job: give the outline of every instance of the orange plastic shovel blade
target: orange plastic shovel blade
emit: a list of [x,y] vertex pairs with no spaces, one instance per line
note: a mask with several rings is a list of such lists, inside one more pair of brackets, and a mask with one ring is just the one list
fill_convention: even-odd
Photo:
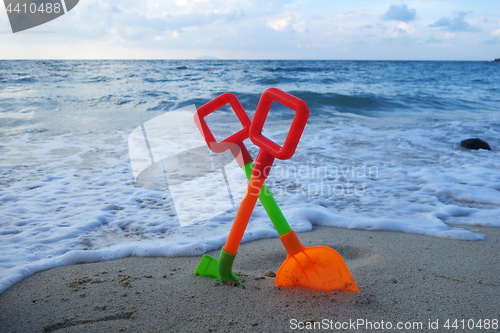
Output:
[[[293,231],[282,236],[282,241],[285,236],[289,237],[283,241],[288,253],[287,258],[278,271],[276,278],[276,285],[286,287],[298,287],[310,289],[329,290],[335,290],[360,292],[346,265],[339,253],[329,247],[321,246],[305,247],[301,244]],[[293,246],[287,245],[291,238]]]

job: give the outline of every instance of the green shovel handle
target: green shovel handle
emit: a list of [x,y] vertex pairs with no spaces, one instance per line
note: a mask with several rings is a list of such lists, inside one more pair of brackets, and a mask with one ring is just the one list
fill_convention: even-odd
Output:
[[[286,219],[283,214],[265,183],[264,182],[259,198],[270,219],[277,231],[280,237],[285,234],[292,230]],[[255,162],[251,161],[243,165],[242,169],[243,169],[248,179],[250,179],[252,175],[252,170]]]

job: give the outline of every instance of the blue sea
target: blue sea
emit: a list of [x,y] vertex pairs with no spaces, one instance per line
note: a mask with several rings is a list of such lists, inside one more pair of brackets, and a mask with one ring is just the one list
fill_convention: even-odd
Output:
[[[218,61],[178,60],[172,61],[0,61],[0,292],[37,271],[75,263],[102,261],[131,256],[173,256],[198,255],[223,246],[235,215],[240,186],[233,186],[232,203],[221,214],[203,193],[216,183],[186,185],[180,190],[197,209],[183,208],[175,200],[173,183],[163,188],[148,188],[137,183],[130,147],[130,135],[136,130],[146,130],[159,119],[170,119],[170,129],[199,141],[198,134],[186,130],[194,125],[176,120],[191,119],[193,110],[225,92],[235,93],[251,119],[263,90],[276,87],[304,100],[310,108],[310,118],[294,156],[288,161],[276,160],[267,183],[292,227],[297,232],[311,231],[314,225],[367,230],[380,230],[428,235],[438,242],[483,240],[484,236],[474,226],[500,227],[500,62],[370,61]],[[278,104],[273,104],[264,129],[265,135],[276,142],[283,142],[294,112]],[[259,204],[255,209],[243,242],[279,236]],[[241,126],[230,108],[224,108],[211,116],[210,126],[216,137],[225,137],[237,131]],[[460,147],[461,140],[478,137],[490,144],[492,150],[467,150]],[[187,209],[193,222],[181,225],[180,213]],[[245,143],[255,158],[260,149],[246,139]],[[161,149],[183,149],[167,142]],[[227,165],[227,176],[240,171]]]

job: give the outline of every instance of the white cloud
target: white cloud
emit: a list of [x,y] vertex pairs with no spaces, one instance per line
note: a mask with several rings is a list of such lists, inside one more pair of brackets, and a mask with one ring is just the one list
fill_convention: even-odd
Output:
[[415,34],[416,30],[409,24],[404,22],[400,22],[399,26],[398,24],[398,29],[399,29],[406,32],[408,34]]
[[290,19],[290,17],[285,17],[287,18],[284,18],[273,20],[267,22],[267,26],[268,26],[277,31],[280,31],[284,29],[288,26]]
[[300,33],[304,33],[308,32],[308,29],[306,28],[307,24],[307,22],[303,20],[299,22],[293,24],[293,28],[296,32]]
[[447,39],[452,39],[456,37],[456,33],[447,32],[446,34],[445,32],[444,38]]
[[492,32],[491,33],[492,36],[500,36],[500,29],[499,29],[497,30],[496,30]]

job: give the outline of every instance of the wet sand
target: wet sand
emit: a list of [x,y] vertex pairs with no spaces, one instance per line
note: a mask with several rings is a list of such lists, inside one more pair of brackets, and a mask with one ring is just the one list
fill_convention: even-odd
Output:
[[[326,330],[352,332],[397,332],[397,325],[406,325],[405,332],[496,332],[493,320],[490,329],[468,329],[472,318],[476,326],[479,319],[500,320],[500,228],[469,227],[486,235],[487,240],[478,242],[452,240],[433,237],[392,232],[349,230],[316,226],[313,232],[297,234],[304,246],[323,245],[332,247],[342,255],[360,289],[360,293],[350,293],[284,288],[275,286],[274,278],[263,274],[269,270],[276,272],[287,254],[277,238],[255,241],[241,246],[233,268],[245,285],[245,289],[221,283],[213,279],[192,275],[201,257],[153,258],[132,257],[105,262],[68,266],[37,273],[0,294],[0,332],[276,332]],[[459,330],[444,328],[448,318],[451,326],[456,318]],[[219,250],[208,253],[218,258]]]

